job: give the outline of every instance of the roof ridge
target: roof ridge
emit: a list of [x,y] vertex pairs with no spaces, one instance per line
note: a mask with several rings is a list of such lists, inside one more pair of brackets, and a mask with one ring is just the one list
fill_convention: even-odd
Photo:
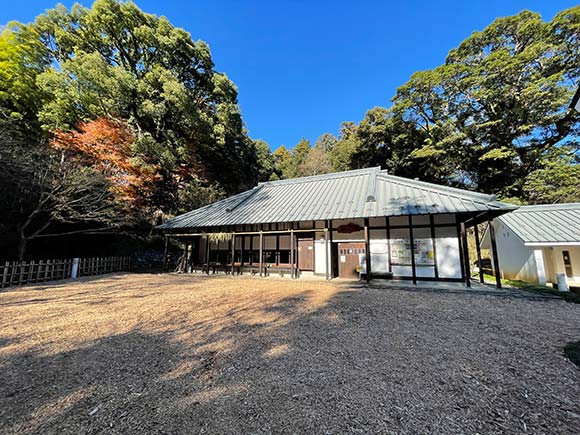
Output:
[[571,203],[567,203],[545,204],[541,204],[525,205],[521,206],[518,210],[523,211],[543,211],[540,209],[562,210],[580,208],[580,202],[573,202]]
[[452,194],[452,196],[460,197],[463,196],[470,196],[486,202],[493,202],[498,200],[495,195],[486,194],[479,192],[475,192],[463,189],[456,188],[448,186],[438,185],[432,183],[419,180],[410,179],[405,177],[390,175],[379,173],[378,176],[382,178],[403,184],[409,184],[418,188],[432,192],[441,193],[441,191]]
[[294,184],[314,181],[339,178],[348,177],[369,173],[370,174],[378,169],[380,172],[380,166],[365,168],[322,174],[301,177],[278,180],[263,182],[258,183],[258,186],[267,186],[289,184]]

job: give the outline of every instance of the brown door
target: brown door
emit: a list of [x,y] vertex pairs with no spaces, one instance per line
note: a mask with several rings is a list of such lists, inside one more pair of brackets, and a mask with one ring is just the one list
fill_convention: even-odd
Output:
[[365,250],[365,246],[364,242],[343,242],[338,244],[338,253],[339,277],[344,278],[359,278],[359,273],[358,268],[360,263],[359,256],[360,254],[364,254]]
[[313,260],[314,256],[313,241],[312,239],[298,239],[298,266],[299,270],[304,271],[313,271]]

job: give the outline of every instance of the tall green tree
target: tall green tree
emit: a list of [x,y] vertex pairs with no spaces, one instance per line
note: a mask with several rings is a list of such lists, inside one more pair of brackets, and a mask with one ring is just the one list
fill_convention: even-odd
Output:
[[[270,174],[272,161],[268,147],[251,139],[245,129],[237,100],[237,88],[224,73],[216,72],[207,43],[193,40],[187,31],[175,27],[165,18],[145,13],[130,1],[98,0],[89,8],[76,4],[69,10],[61,5],[41,15],[31,24],[11,23],[0,36],[0,136],[0,178],[5,181],[0,198],[11,209],[4,212],[12,218],[0,228],[5,233],[22,233],[21,241],[84,230],[120,228],[134,217],[149,221],[148,217],[177,213],[244,189]],[[85,165],[86,160],[67,149],[55,150],[50,145],[53,135],[63,137],[98,119],[116,119],[132,128],[132,139],[126,160],[135,171],[152,175],[153,193],[137,207],[126,209],[112,194],[114,188],[100,171],[106,164]],[[66,197],[83,208],[62,212]],[[77,187],[87,196],[75,197],[69,187],[76,183],[89,188]],[[98,198],[104,207],[90,207],[99,203]],[[70,192],[68,197],[57,192]]]
[[580,40],[579,35],[580,7],[575,7],[555,15],[553,20],[546,22],[536,13],[525,11],[513,16],[498,19],[482,31],[475,33],[450,52],[444,64],[432,70],[415,73],[408,82],[399,88],[394,99],[393,117],[413,124],[424,136],[424,140],[416,144],[411,156],[437,166],[454,168],[448,177],[449,182],[459,182],[477,189],[507,196],[525,197],[524,183],[530,173],[542,168],[554,147],[575,144],[580,125],[578,113],[567,110],[575,85],[578,81],[580,64]]
[[144,13],[134,3],[111,0],[97,0],[90,9],[76,4],[70,11],[60,6],[43,14],[30,26],[16,26],[22,34],[34,34],[45,45],[48,65],[36,80],[41,89],[51,96],[39,110],[38,117],[46,130],[75,128],[77,123],[101,116],[109,116],[128,120],[135,130],[134,156],[159,168],[158,192],[151,202],[169,212],[179,199],[178,192],[190,183],[194,186],[201,180],[220,184],[229,194],[254,184],[258,177],[257,154],[254,142],[247,136],[237,102],[237,88],[224,74],[215,71],[209,48],[203,41],[194,41],[187,32],[172,25],[166,18]]
[[573,149],[561,148],[552,151],[544,157],[541,168],[534,171],[529,174],[524,181],[523,185],[523,189],[527,199],[530,203],[537,204],[568,202],[580,202],[580,159]]

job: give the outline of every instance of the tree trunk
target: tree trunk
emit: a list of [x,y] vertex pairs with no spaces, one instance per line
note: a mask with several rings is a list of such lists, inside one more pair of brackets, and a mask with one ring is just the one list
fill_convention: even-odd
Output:
[[18,259],[19,261],[23,261],[26,253],[27,241],[28,241],[23,231],[19,231],[18,250]]

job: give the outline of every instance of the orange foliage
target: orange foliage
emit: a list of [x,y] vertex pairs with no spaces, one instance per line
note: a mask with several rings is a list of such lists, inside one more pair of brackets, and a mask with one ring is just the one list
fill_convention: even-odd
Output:
[[91,121],[78,123],[74,131],[55,130],[51,146],[57,149],[64,150],[72,154],[73,158],[96,169],[104,174],[111,183],[113,192],[118,199],[135,203],[144,199],[150,191],[153,181],[158,177],[156,168],[146,164],[132,157],[132,146],[134,139],[131,128],[125,121],[113,118],[101,117]]

